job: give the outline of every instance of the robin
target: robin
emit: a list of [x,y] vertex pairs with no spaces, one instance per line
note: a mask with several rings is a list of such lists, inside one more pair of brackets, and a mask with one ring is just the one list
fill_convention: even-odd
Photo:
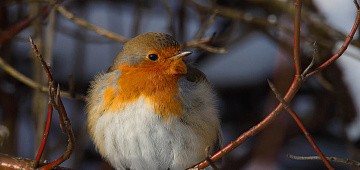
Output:
[[[170,170],[186,169],[204,159],[207,155],[217,150],[221,144],[222,138],[215,100],[215,95],[204,74],[199,70],[186,64],[182,58],[192,53],[181,50],[181,46],[172,36],[164,33],[156,33],[150,32],[135,37],[127,42],[106,73],[98,75],[92,83],[87,98],[87,117],[89,133],[99,153],[116,169],[133,169]],[[210,153],[205,150],[210,146]]]

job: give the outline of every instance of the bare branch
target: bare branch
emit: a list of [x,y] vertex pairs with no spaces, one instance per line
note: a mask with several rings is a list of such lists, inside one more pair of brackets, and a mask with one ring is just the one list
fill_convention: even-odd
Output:
[[[30,43],[34,53],[41,63],[42,66],[47,75],[49,83],[49,91],[51,99],[50,100],[51,104],[59,114],[60,126],[62,128],[63,132],[67,134],[68,138],[68,144],[65,152],[59,157],[54,161],[47,164],[39,168],[40,169],[52,169],[60,164],[69,158],[72,152],[74,145],[75,139],[74,134],[72,130],[71,124],[66,112],[65,108],[60,97],[59,85],[56,88],[52,73],[50,69],[42,57],[33,41],[31,37],[29,37]],[[45,146],[45,142],[44,144],[41,146]],[[50,123],[50,121],[47,122]],[[51,109],[52,112],[52,107]]]
[[326,61],[321,65],[313,71],[305,75],[305,78],[307,78],[317,73],[322,70],[335,61],[345,52],[358,28],[360,23],[360,10],[358,2],[355,0],[354,1],[355,5],[357,9],[357,15],[352,28],[350,32],[344,42],[342,46],[331,58]]
[[290,114],[293,118],[311,145],[316,152],[324,163],[325,165],[328,169],[334,169],[320,149],[317,145],[312,137],[305,127],[296,113],[288,104],[282,97],[280,93],[278,92],[273,83],[271,83],[268,79],[268,84],[278,100],[284,105],[284,107]]
[[208,38],[196,39],[188,42],[183,45],[183,48],[190,48],[195,47],[200,48],[206,51],[208,51],[214,53],[225,53],[227,52],[225,48],[221,47],[215,47],[207,45],[206,44],[211,42],[212,38],[211,36],[210,38]]
[[318,48],[316,41],[313,43],[313,52],[312,59],[310,63],[307,67],[303,72],[301,75],[302,77],[303,78],[313,66],[315,61],[315,58],[318,58],[319,55]]
[[48,104],[48,108],[46,124],[42,139],[36,156],[35,158],[33,167],[36,168],[39,166],[40,160],[42,156],[47,140],[49,135],[51,123],[52,117],[53,107],[51,103],[51,98]]
[[65,17],[72,21],[76,24],[92,31],[93,31],[98,34],[105,37],[119,42],[124,43],[129,40],[125,37],[119,34],[109,31],[105,29],[89,23],[83,19],[77,17],[72,13],[65,8],[65,7],[61,5],[57,5],[56,8],[57,11]]
[[[333,157],[326,157],[327,160],[334,162],[341,163],[352,166],[360,167],[360,162],[353,160],[345,158]],[[320,160],[322,159],[318,156],[300,156],[288,154],[287,156],[292,159],[299,160]]]
[[[49,89],[48,87],[41,85],[38,83],[34,81],[18,71],[13,67],[11,66],[0,57],[0,69],[4,70],[5,72],[17,80],[29,87],[35,90],[38,90],[44,93],[48,93]],[[61,94],[63,97],[76,99],[80,100],[84,100],[86,96],[77,94],[72,96],[70,92],[62,91],[61,90]]]
[[216,12],[212,14],[203,24],[199,29],[194,38],[194,39],[198,40],[201,39],[209,28],[214,22],[217,14],[216,13]]
[[[87,21],[77,17],[63,6],[61,5],[57,5],[56,10],[65,17],[77,24],[98,34],[105,37],[119,42],[124,43],[129,40],[129,39],[123,36],[92,24],[88,23]],[[214,47],[204,44],[210,42],[210,38],[204,38],[206,39],[195,40],[184,44],[185,47],[197,47],[210,52],[215,53],[223,53],[227,51],[224,48]]]
[[[44,17],[48,16],[53,6],[51,4],[44,6],[41,10],[41,11],[38,15],[31,17],[29,17],[29,16],[16,23],[16,24],[0,34],[0,45],[4,44],[6,42],[15,36],[23,30],[29,27],[33,21],[37,18],[41,16]],[[54,0],[56,1],[54,2],[59,4],[63,2],[65,0]]]
[[293,53],[294,61],[295,75],[299,76],[301,73],[301,67],[300,48],[300,36],[301,18],[301,14],[302,0],[296,0],[294,5],[295,7],[294,27],[294,55]]

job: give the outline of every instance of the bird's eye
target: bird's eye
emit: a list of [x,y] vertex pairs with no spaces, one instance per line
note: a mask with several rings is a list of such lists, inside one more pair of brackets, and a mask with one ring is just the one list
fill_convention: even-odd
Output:
[[158,55],[154,54],[149,54],[148,57],[150,60],[155,61],[158,59]]

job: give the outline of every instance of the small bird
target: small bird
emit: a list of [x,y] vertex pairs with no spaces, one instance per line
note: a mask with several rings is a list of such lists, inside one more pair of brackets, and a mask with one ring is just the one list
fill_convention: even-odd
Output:
[[[149,32],[135,37],[124,44],[123,49],[118,55],[106,73],[98,75],[91,84],[87,99],[87,120],[89,133],[99,153],[116,169],[126,169],[175,170],[188,168],[204,159],[220,147],[222,139],[214,92],[203,73],[199,70],[185,63],[183,58],[192,52],[181,51],[181,46],[170,34]],[[210,146],[210,152],[206,151]]]

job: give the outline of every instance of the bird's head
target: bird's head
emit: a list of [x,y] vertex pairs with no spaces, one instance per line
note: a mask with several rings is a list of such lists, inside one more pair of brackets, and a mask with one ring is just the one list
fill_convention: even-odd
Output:
[[181,51],[181,47],[177,41],[170,35],[163,33],[159,33],[149,32],[135,37],[130,40],[124,45],[123,50],[119,54],[115,60],[113,65],[110,69],[110,71],[115,69],[128,70],[140,69],[144,71],[152,71],[161,72],[166,74],[177,75],[182,75],[187,73],[187,69],[182,57],[188,56],[191,52],[184,51],[186,52]]

